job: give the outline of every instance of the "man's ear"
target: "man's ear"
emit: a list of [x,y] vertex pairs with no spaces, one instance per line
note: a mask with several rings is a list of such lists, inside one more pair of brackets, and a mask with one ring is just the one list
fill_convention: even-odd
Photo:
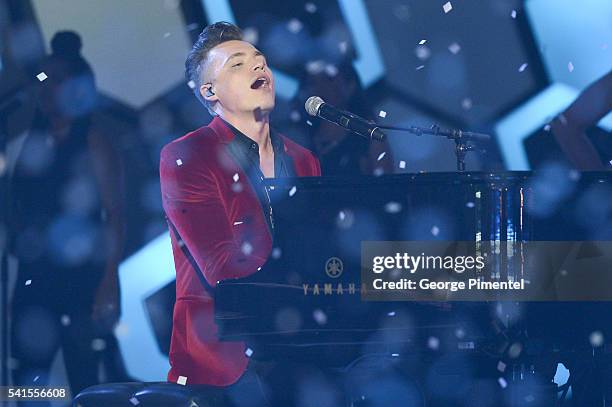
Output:
[[212,84],[208,83],[202,85],[199,90],[202,97],[209,102],[214,102],[218,100],[218,98],[212,88]]

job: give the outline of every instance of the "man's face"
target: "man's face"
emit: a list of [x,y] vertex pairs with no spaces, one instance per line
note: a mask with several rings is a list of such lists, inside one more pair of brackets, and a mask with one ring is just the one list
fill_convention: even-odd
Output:
[[[200,90],[203,97],[210,101],[216,101],[223,110],[236,114],[257,112],[270,112],[275,106],[274,81],[272,73],[266,63],[265,57],[252,45],[246,41],[232,40],[220,44],[209,51],[208,57],[202,72],[203,84]],[[208,87],[213,91],[214,95],[207,94]]]

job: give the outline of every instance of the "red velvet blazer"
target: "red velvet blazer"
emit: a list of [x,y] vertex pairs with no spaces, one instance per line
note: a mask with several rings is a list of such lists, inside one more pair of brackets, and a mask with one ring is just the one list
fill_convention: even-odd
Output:
[[[210,286],[214,287],[218,280],[248,276],[265,263],[272,249],[272,240],[260,202],[246,175],[230,154],[227,146],[234,137],[232,130],[219,118],[214,118],[210,124],[169,143],[161,151],[160,172],[163,207],[170,223],[170,232],[176,272],[176,302],[174,308],[172,337],[169,357],[171,368],[168,374],[168,381],[176,383],[180,375],[186,377],[187,384],[202,384],[225,386],[236,382],[245,370],[248,363],[243,342],[218,342],[214,317],[213,296],[205,289],[196,272],[201,272]],[[310,151],[281,135],[285,151],[293,160],[297,176],[320,176],[319,162]],[[241,249],[246,242],[253,248],[247,256]]]

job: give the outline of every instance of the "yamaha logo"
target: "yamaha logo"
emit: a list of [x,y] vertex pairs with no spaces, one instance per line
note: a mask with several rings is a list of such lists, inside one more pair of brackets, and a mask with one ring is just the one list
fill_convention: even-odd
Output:
[[343,271],[343,264],[342,260],[337,257],[331,257],[326,261],[325,266],[325,271],[327,275],[331,278],[339,278]]

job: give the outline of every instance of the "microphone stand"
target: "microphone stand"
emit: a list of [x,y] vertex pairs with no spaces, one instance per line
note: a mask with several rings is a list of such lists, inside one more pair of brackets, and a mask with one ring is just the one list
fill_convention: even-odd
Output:
[[425,128],[413,126],[407,127],[383,126],[381,125],[377,127],[382,130],[386,130],[408,132],[420,136],[424,134],[445,137],[455,141],[455,150],[457,170],[461,172],[465,171],[465,157],[468,151],[478,151],[482,152],[485,150],[479,150],[469,142],[473,142],[489,140],[491,137],[486,134],[464,131],[457,129],[443,129],[435,124],[429,128]]

